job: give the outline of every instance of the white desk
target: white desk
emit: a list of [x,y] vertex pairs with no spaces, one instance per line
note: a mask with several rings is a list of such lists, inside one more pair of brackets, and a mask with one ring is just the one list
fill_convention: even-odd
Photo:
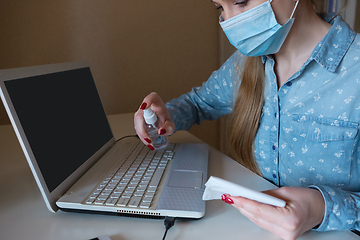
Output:
[[[0,239],[6,240],[11,239],[61,240],[90,239],[100,235],[109,235],[112,240],[129,240],[162,239],[164,228],[163,220],[142,219],[112,216],[58,212],[54,214],[47,209],[28,166],[11,125],[2,125],[0,129],[0,160],[1,164],[0,173]],[[256,239],[267,240],[278,239],[277,237],[261,229],[241,215],[236,209],[220,201],[209,201],[206,206],[207,213],[203,219],[194,221],[177,221],[174,227],[169,230],[166,239],[171,240],[212,239]],[[213,175],[237,182],[249,187],[260,190],[273,188],[268,182],[250,172],[234,161],[218,151],[212,148],[210,149],[209,176]],[[109,115],[109,120],[116,138],[126,135],[133,134],[133,114]],[[309,232],[298,239],[317,240],[360,239],[349,231],[321,233]],[[178,132],[169,139],[173,142],[202,142],[187,132]]]

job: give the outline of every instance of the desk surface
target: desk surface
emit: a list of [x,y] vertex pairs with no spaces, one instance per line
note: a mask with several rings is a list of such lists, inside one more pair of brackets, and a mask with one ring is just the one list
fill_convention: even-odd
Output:
[[[142,219],[112,216],[58,212],[53,214],[47,209],[23,154],[11,125],[1,125],[0,130],[0,160],[1,164],[0,173],[0,239],[53,239],[65,239],[69,240],[76,239],[89,239],[102,235],[109,235],[112,240],[149,239],[161,239],[164,232],[163,220]],[[199,239],[220,239],[232,237],[236,239],[265,239],[270,240],[279,238],[258,227],[239,213],[236,209],[220,201],[208,201],[206,207],[206,216],[200,220],[190,221],[177,221],[174,227],[170,229],[167,235],[166,240]],[[258,190],[263,190],[273,188],[271,184],[247,170],[237,163],[215,149],[210,148],[209,174],[230,180]],[[109,115],[109,120],[116,138],[134,133],[133,126],[133,114]],[[309,232],[298,239],[317,240],[359,239],[356,235],[346,231],[321,233]],[[169,138],[173,142],[202,142],[187,132],[180,131]]]

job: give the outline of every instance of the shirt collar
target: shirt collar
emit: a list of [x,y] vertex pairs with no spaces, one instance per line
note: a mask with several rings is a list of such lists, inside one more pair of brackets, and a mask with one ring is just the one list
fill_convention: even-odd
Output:
[[310,61],[314,60],[321,66],[326,69],[330,72],[335,72],[341,61],[345,55],[355,38],[356,34],[347,24],[342,18],[341,16],[337,16],[332,22],[331,20],[332,27],[319,44],[316,46],[306,64],[307,65]]
[[[333,25],[329,31],[317,46],[316,46],[311,55],[303,67],[307,66],[314,59],[318,64],[326,69],[331,72],[335,72],[338,66],[355,38],[356,34],[347,24],[340,15],[333,20],[329,23]],[[263,55],[262,58],[263,63],[267,62],[266,61],[267,57],[273,59],[273,55]]]

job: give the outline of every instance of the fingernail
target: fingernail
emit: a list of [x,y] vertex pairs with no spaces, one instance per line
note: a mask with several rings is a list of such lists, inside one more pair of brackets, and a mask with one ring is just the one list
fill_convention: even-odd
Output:
[[227,197],[224,193],[222,196],[222,199],[225,203],[230,204],[234,204],[234,202],[231,198]]
[[234,204],[233,200],[230,198],[226,198],[225,201],[226,203],[230,204]]
[[144,104],[143,102],[140,108],[142,110],[144,110],[146,108],[147,104],[147,103],[144,102]]
[[154,149],[155,148],[151,145],[147,145],[147,146],[152,152]]
[[164,129],[160,129],[160,135],[164,135],[166,132],[166,130]]
[[151,143],[151,140],[148,138],[144,138],[144,139],[147,143]]

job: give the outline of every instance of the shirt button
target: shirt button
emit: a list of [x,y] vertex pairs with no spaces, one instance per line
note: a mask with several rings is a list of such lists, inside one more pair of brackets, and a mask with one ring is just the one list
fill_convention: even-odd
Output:
[[274,113],[275,119],[277,117],[277,113]]
[[291,87],[292,86],[292,82],[288,82],[287,81],[286,86]]
[[273,174],[273,178],[277,179],[275,178],[277,178],[276,174]]
[[273,145],[272,148],[274,150],[277,148]]

